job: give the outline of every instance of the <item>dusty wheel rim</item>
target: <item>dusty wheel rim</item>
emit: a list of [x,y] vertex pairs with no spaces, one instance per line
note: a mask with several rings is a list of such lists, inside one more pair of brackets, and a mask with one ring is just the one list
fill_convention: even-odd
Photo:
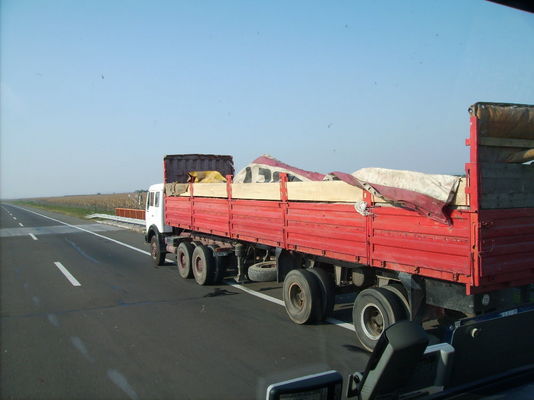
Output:
[[300,310],[304,309],[305,305],[305,300],[303,291],[301,287],[296,283],[292,283],[289,288],[288,290],[289,298],[291,305],[300,311]]
[[369,338],[373,340],[378,340],[384,329],[384,317],[379,307],[372,303],[368,303],[363,309],[361,315],[361,326],[365,335]]
[[203,270],[204,270],[204,265],[203,261],[201,257],[196,257],[195,262],[195,269],[198,274],[202,274]]
[[185,270],[186,268],[186,257],[184,252],[180,251],[179,253],[179,257],[178,268],[181,270]]
[[151,255],[155,260],[157,257],[157,243],[154,241],[152,241],[151,244]]

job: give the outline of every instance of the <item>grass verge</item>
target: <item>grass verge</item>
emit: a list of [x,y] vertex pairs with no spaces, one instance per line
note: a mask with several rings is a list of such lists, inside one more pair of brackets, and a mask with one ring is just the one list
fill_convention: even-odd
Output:
[[28,200],[18,200],[10,202],[13,204],[23,206],[27,206],[35,208],[59,213],[80,218],[84,218],[88,215],[96,213],[114,215],[114,213],[107,210],[96,210],[93,208],[90,209],[86,208],[63,206],[61,205],[45,203]]

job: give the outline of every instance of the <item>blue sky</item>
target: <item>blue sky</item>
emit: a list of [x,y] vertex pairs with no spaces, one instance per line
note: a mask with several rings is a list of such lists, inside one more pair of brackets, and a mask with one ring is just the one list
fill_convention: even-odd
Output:
[[162,159],[165,154],[188,153],[232,154],[238,169],[265,152],[301,168],[325,172],[339,170],[348,172],[372,166],[436,173],[462,173],[467,160],[468,106],[478,100],[534,104],[534,15],[484,1],[283,1],[45,1],[1,1],[1,115],[1,198],[132,191],[162,180]]

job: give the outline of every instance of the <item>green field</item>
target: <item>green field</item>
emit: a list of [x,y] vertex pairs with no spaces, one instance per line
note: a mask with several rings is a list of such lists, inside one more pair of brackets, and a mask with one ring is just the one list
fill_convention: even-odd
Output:
[[73,206],[69,206],[50,203],[43,203],[33,200],[17,200],[10,203],[22,206],[29,206],[35,208],[61,213],[67,215],[84,218],[88,215],[96,213],[115,215],[114,211],[105,210],[99,209],[95,210],[94,208],[86,208]]
[[49,197],[22,199],[11,201],[11,203],[23,206],[28,206],[51,211],[82,218],[95,213],[115,215],[115,209],[120,208],[143,209],[146,196],[144,192],[133,192],[131,193],[101,194]]

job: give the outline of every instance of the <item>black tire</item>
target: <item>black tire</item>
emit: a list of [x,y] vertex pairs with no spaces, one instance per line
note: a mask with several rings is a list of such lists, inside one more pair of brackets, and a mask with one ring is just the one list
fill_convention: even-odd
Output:
[[192,256],[194,251],[194,247],[191,243],[187,242],[181,242],[178,246],[176,254],[176,260],[178,272],[182,278],[187,279],[193,277],[192,262]]
[[374,348],[380,336],[385,329],[396,322],[407,318],[404,304],[399,297],[391,291],[384,288],[370,288],[364,290],[359,293],[355,301],[353,309],[353,322],[357,336],[365,349],[372,351]]
[[322,302],[323,306],[319,321],[323,321],[332,315],[335,303],[335,283],[333,278],[331,274],[327,271],[321,268],[311,268],[307,270],[315,275],[318,280],[321,292],[322,298]]
[[284,280],[283,289],[283,295],[286,311],[292,321],[299,324],[313,323],[319,321],[323,306],[320,286],[317,277],[309,271],[302,269],[294,269],[287,274]]
[[258,263],[251,266],[248,269],[247,275],[250,280],[258,282],[262,282],[277,281],[277,270],[276,263],[272,262],[261,262],[263,263]]
[[192,264],[191,262],[194,277],[197,284],[202,285],[209,285],[213,282],[216,270],[216,263],[212,253],[212,250],[207,247],[203,245],[197,245],[193,251],[192,260]]
[[227,256],[216,256],[218,257],[214,257],[215,261],[215,273],[213,281],[213,284],[220,284],[224,278],[229,261],[229,257]]
[[155,266],[159,266],[164,265],[165,261],[165,257],[166,253],[162,250],[162,246],[159,240],[158,239],[157,235],[153,235],[150,242],[150,252],[153,263]]
[[401,283],[391,283],[391,282],[387,285],[382,287],[392,292],[398,296],[404,306],[404,307],[406,314],[406,318],[410,318],[410,307],[406,291],[402,285]]

